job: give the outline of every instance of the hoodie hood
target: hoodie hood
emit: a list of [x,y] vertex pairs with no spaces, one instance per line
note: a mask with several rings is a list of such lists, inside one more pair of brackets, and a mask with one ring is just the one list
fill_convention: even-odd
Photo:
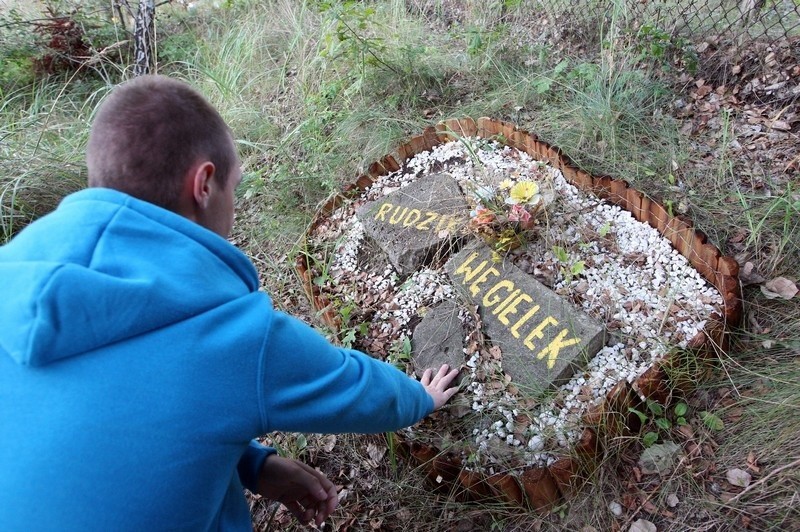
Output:
[[245,255],[220,236],[177,214],[111,189],[92,188],[67,196],[54,212],[33,223],[0,250],[0,357],[4,352],[20,365],[41,366],[147,333],[183,321],[258,290],[257,272]]

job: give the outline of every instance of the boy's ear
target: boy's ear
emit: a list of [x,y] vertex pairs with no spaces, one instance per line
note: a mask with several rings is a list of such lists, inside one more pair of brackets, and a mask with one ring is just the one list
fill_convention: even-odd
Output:
[[187,177],[191,184],[193,197],[196,204],[199,208],[204,210],[208,207],[211,190],[211,181],[214,177],[215,167],[213,163],[209,161],[205,161],[192,168]]

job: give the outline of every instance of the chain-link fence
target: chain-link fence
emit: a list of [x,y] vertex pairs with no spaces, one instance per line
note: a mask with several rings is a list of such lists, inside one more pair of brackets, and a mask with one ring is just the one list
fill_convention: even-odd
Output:
[[780,40],[800,43],[800,0],[520,0],[405,0],[406,7],[411,11],[448,26],[455,24],[464,24],[482,27],[493,27],[499,23],[512,21],[541,34],[542,40],[551,41],[566,37],[572,41],[581,43],[594,42],[622,32],[643,37],[647,40],[692,42],[698,44],[707,39],[732,44],[734,48],[745,46],[754,41],[773,42]]
[[552,0],[539,0],[538,6],[559,22],[572,21],[600,29],[614,26],[635,30],[643,28],[657,29],[659,33],[695,40],[708,36],[721,37],[742,43],[762,38],[770,40],[800,36],[800,0],[708,0],[704,1],[682,0],[667,1],[659,0],[588,1]]

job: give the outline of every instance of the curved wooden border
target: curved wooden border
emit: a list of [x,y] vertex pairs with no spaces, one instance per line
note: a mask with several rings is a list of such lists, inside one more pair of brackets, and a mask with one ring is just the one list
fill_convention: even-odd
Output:
[[[346,200],[362,192],[379,177],[401,169],[406,160],[439,144],[473,136],[495,139],[559,169],[570,183],[628,211],[638,220],[654,227],[720,292],[724,300],[723,315],[712,315],[703,331],[690,341],[688,351],[693,369],[686,373],[687,354],[675,353],[654,364],[631,385],[622,380],[608,392],[603,402],[586,413],[583,419],[586,426],[570,457],[560,458],[549,467],[529,467],[519,475],[500,473],[488,476],[466,469],[459,457],[419,442],[401,441],[401,449],[425,468],[433,486],[451,490],[457,486],[467,499],[499,498],[513,504],[544,512],[568,496],[579,479],[605,454],[604,445],[621,436],[639,432],[641,421],[628,409],[640,407],[645,397],[668,405],[673,390],[688,391],[697,378],[706,372],[714,355],[727,347],[727,326],[739,324],[742,314],[741,290],[738,278],[738,264],[733,258],[723,255],[690,220],[672,215],[658,202],[630,186],[627,182],[607,176],[594,176],[580,169],[558,149],[510,123],[484,117],[477,120],[468,117],[447,120],[425,130],[373,164],[340,194],[334,195],[319,209],[305,237]],[[340,326],[335,315],[312,281],[306,254],[299,254],[296,266],[306,292],[326,324],[335,328]]]

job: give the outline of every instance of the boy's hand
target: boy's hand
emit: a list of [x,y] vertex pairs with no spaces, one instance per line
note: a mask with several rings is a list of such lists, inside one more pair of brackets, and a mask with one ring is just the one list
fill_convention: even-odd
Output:
[[458,368],[450,370],[448,365],[444,363],[435,375],[433,375],[433,370],[429,368],[424,373],[420,382],[433,399],[434,403],[434,410],[438,409],[446,403],[459,389],[457,386],[450,388],[449,387],[459,372]]
[[312,519],[318,528],[334,510],[338,504],[338,498],[335,486],[322,473],[299,461],[285,458],[270,454],[265,461],[261,471],[261,476],[259,484],[259,494],[267,498],[282,503],[301,523],[306,524]]

